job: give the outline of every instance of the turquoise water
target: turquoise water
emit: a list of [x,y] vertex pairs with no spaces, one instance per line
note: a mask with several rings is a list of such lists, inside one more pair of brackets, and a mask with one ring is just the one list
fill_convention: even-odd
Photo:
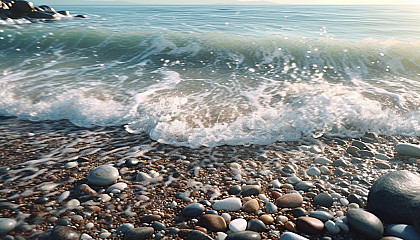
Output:
[[57,10],[69,10],[74,14],[88,14],[88,19],[66,18],[54,22],[0,21],[0,57],[6,60],[0,61],[0,115],[13,116],[34,121],[66,119],[77,125],[86,127],[116,125],[124,126],[128,132],[147,132],[152,139],[169,144],[192,146],[234,144],[268,144],[278,140],[295,140],[303,136],[359,136],[367,131],[390,135],[420,135],[420,47],[419,6],[287,6],[88,6],[56,6]]

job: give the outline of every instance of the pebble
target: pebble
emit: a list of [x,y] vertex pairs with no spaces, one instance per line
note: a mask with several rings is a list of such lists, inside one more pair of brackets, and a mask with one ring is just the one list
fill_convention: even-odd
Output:
[[213,209],[216,210],[235,211],[237,211],[241,209],[242,207],[242,203],[240,199],[239,198],[231,197],[232,198],[228,198],[218,201],[216,201],[212,206]]
[[306,181],[302,181],[298,183],[297,183],[294,188],[299,191],[300,190],[305,191],[305,192],[310,190],[310,189],[314,187],[314,184],[312,182]]
[[110,165],[102,165],[93,169],[89,174],[87,178],[88,182],[93,185],[98,186],[104,186],[112,184],[118,180],[119,174],[118,170],[114,167]]
[[133,228],[128,230],[125,234],[124,240],[145,240],[153,236],[154,230],[152,227],[139,227],[137,228]]
[[309,240],[309,239],[295,233],[291,232],[286,232],[281,235],[279,240]]
[[310,176],[317,176],[321,175],[321,172],[319,168],[315,167],[312,167],[305,172]]
[[64,191],[62,194],[61,193],[57,199],[57,202],[60,203],[65,200],[70,196],[70,191]]
[[216,240],[225,240],[226,239],[228,235],[226,233],[222,232],[217,232]]
[[62,226],[55,226],[52,231],[50,236],[49,239],[60,240],[79,240],[81,234],[76,230],[70,227]]
[[125,223],[121,225],[120,225],[115,232],[115,234],[123,234],[127,232],[129,230],[134,228],[134,225],[130,223]]
[[227,224],[228,223],[231,221],[231,215],[228,213],[223,213],[222,212],[221,217],[223,217],[223,218]]
[[188,205],[183,209],[182,214],[185,215],[187,217],[195,217],[201,215],[202,211],[203,213],[205,209],[204,205],[203,205],[199,203],[193,203]]
[[73,199],[69,200],[66,204],[66,208],[71,209],[78,208],[76,207],[80,206],[80,201],[76,199]]
[[258,232],[263,232],[267,231],[267,227],[265,223],[262,221],[258,219],[250,219],[247,224],[247,226],[246,230],[248,230]]
[[[387,223],[409,223],[417,226],[417,230],[420,231],[420,198],[415,197],[420,196],[420,175],[411,172],[406,170],[401,171],[394,171],[386,174],[379,178],[372,186],[369,191],[367,203],[367,209]],[[415,204],[416,200],[417,199],[417,204]],[[410,202],[414,202],[411,205]]]
[[340,231],[340,229],[338,225],[334,222],[330,220],[329,220],[325,222],[325,227],[327,230],[329,232],[334,235],[338,234]]
[[103,239],[107,239],[107,238],[111,237],[112,234],[110,232],[106,231],[103,231],[105,232],[101,232],[99,235],[99,238]]
[[122,191],[129,186],[125,183],[123,182],[119,182],[117,183],[116,183],[108,187],[106,191],[108,193],[114,191],[112,190],[117,190]]
[[228,189],[228,193],[231,195],[235,195],[239,194],[242,190],[242,187],[238,185],[234,185],[232,186]]
[[238,232],[246,230],[247,226],[247,221],[244,219],[240,218],[232,220],[229,224],[229,229],[234,232]]
[[319,158],[315,158],[314,163],[320,164],[323,165],[330,165],[334,162],[333,161],[325,157],[317,157]]
[[383,225],[380,219],[373,214],[369,212],[359,209],[349,209],[346,216],[349,224],[352,229],[353,229],[362,236],[373,239],[378,239],[382,237],[384,230]]
[[297,229],[305,233],[312,235],[320,234],[322,231],[324,227],[324,223],[320,220],[315,218],[309,217],[299,217],[298,219],[297,217],[296,223]]
[[5,235],[14,229],[17,223],[16,220],[9,218],[0,218],[0,236]]
[[300,194],[296,194],[288,193],[290,194],[286,194],[276,199],[276,203],[278,207],[285,208],[292,208],[301,206],[303,203],[303,198]]
[[65,170],[66,169],[70,169],[78,166],[78,162],[76,161],[74,162],[69,162],[64,165]]
[[136,181],[139,182],[148,181],[152,179],[152,178],[149,174],[142,172],[141,172],[137,174],[136,177]]
[[320,170],[322,174],[326,175],[330,175],[331,174],[331,170],[327,167],[326,166],[322,166],[318,169]]
[[259,218],[262,222],[266,224],[270,224],[274,222],[274,218],[270,215],[268,214],[264,214],[260,216],[259,217]]
[[334,201],[330,194],[326,193],[320,193],[314,197],[313,202],[314,205],[318,205],[326,207],[330,207],[332,206]]
[[156,222],[153,222],[151,226],[156,230],[154,231],[161,231],[166,229],[166,225],[163,223],[155,221]]
[[80,191],[88,195],[91,195],[96,194],[98,193],[89,186],[90,185],[85,184],[81,184],[79,188]]
[[155,214],[149,214],[151,215],[146,215],[141,217],[140,220],[141,223],[151,223],[155,221],[159,221],[163,218],[159,215]]
[[413,226],[404,224],[392,224],[385,228],[385,234],[383,235],[398,237],[405,240],[419,240],[420,238],[420,232],[416,231],[416,230]]
[[218,215],[212,214],[206,214],[202,216],[201,216],[198,223],[200,225],[211,231],[216,232],[223,232],[227,230],[227,226],[226,222],[224,218]]
[[270,202],[268,202],[265,207],[266,208],[265,211],[270,214],[275,214],[277,211],[277,206],[274,204]]
[[260,194],[262,190],[261,187],[262,186],[256,185],[244,185],[246,186],[242,186],[241,196],[247,196],[256,195]]
[[309,214],[310,217],[316,218],[324,222],[326,222],[326,221],[334,219],[334,217],[330,212],[322,211],[310,211]]
[[98,196],[101,201],[104,202],[108,202],[112,199],[110,195],[106,194],[99,194]]
[[282,184],[280,182],[278,179],[276,179],[269,182],[269,184],[271,184],[273,188],[280,188]]
[[254,199],[252,199],[248,201],[243,204],[242,209],[244,211],[248,213],[253,213],[261,208],[260,207],[258,200]]
[[400,143],[395,146],[395,151],[399,153],[398,154],[415,157],[420,157],[420,145],[411,144],[407,143]]
[[243,231],[239,232],[236,232],[228,235],[226,239],[227,240],[260,240],[261,238],[260,234],[256,232],[252,231]]
[[91,236],[86,233],[82,233],[81,237],[80,235],[80,240],[84,240],[93,239]]

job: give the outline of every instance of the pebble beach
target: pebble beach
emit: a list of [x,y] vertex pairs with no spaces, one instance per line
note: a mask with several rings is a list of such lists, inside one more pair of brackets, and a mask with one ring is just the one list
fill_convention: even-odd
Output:
[[[419,137],[387,137],[368,133],[357,139],[324,137],[306,138],[293,142],[278,142],[267,145],[203,147],[197,148],[178,147],[162,144],[152,140],[145,134],[129,134],[120,127],[81,128],[64,121],[31,122],[14,118],[2,118],[0,125],[1,166],[0,171],[0,235],[7,240],[22,239],[210,239],[419,239],[420,234],[414,223],[385,223],[369,212],[364,210],[367,206],[370,189],[377,180],[388,173],[405,172],[418,177],[420,161],[415,148],[401,154],[396,146],[402,143],[418,146],[420,141]],[[416,191],[415,181],[410,187]]]

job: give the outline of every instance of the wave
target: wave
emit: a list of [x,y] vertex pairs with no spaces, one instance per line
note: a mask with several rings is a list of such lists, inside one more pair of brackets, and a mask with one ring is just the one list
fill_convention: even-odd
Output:
[[148,132],[151,138],[164,143],[191,146],[211,146],[227,144],[267,144],[280,140],[295,140],[305,135],[316,136],[324,134],[338,136],[356,136],[368,131],[384,134],[420,135],[420,54],[419,41],[405,42],[391,39],[384,41],[369,39],[357,42],[326,39],[304,39],[277,35],[262,37],[241,36],[218,33],[193,34],[170,32],[113,32],[108,30],[93,28],[54,29],[46,27],[35,27],[20,32],[15,29],[3,29],[0,33],[0,56],[7,60],[0,63],[2,78],[0,82],[0,115],[13,116],[36,121],[67,119],[79,126],[89,127],[93,126],[124,125],[129,132]]

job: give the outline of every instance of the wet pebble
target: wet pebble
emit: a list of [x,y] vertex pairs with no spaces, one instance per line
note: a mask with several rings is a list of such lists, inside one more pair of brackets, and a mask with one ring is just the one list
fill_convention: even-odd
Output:
[[299,194],[295,194],[289,193],[291,194],[286,194],[276,199],[276,203],[278,207],[285,208],[292,208],[301,206],[303,202],[303,199],[301,195]]
[[110,165],[102,165],[93,169],[89,174],[87,178],[88,182],[93,185],[98,186],[104,186],[112,184],[118,180],[119,174],[118,169]]
[[149,238],[153,235],[154,231],[155,230],[151,227],[137,227],[139,228],[134,228],[130,229],[125,233],[124,240],[145,240]]
[[260,240],[261,238],[260,234],[256,232],[252,231],[240,231],[242,232],[237,232],[227,235],[229,236],[225,239],[228,240]]
[[349,224],[352,229],[353,229],[362,236],[373,239],[379,239],[383,235],[384,229],[381,220],[373,214],[369,212],[359,209],[349,209],[346,216]]
[[241,209],[242,207],[242,203],[240,199],[232,197],[233,198],[228,198],[221,200],[215,202],[212,206],[213,209],[216,210],[235,211],[237,211]]
[[199,203],[193,203],[188,205],[183,209],[182,214],[188,217],[195,217],[200,215],[205,210],[204,205],[203,205]]
[[9,218],[0,218],[0,236],[4,235],[8,233],[14,229],[17,223],[16,220]]

